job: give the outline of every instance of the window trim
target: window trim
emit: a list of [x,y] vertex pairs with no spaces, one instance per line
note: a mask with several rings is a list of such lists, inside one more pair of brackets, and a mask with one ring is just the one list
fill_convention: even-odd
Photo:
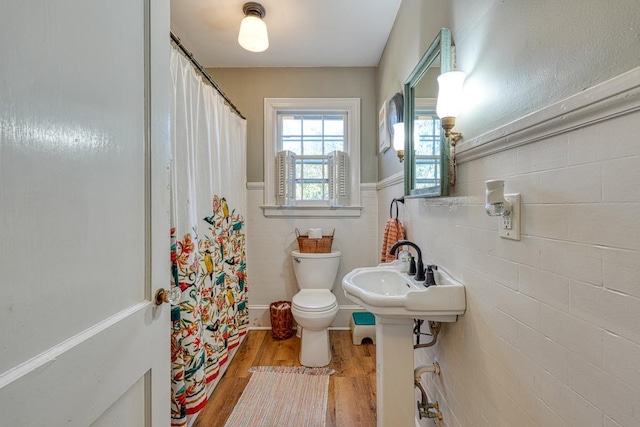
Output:
[[[349,156],[350,204],[347,208],[360,207],[360,148],[361,144],[360,135],[360,98],[264,98],[264,179],[265,183],[264,194],[264,208],[271,208],[276,207],[275,189],[276,185],[276,167],[275,163],[277,135],[277,113],[332,112],[347,112],[347,128],[345,133],[347,137],[347,152]],[[342,209],[339,207],[319,206],[314,209],[323,209],[331,210]]]

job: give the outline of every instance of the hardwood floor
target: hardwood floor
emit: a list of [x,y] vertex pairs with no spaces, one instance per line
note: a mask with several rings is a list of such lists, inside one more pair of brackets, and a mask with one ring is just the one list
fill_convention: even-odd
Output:
[[[375,346],[368,342],[357,347],[352,344],[350,331],[330,331],[330,339],[332,350],[332,360],[329,366],[337,372],[330,377],[327,416],[327,427],[372,427],[376,425],[376,373]],[[229,366],[226,373],[219,383],[193,427],[223,427],[250,378],[249,367],[254,366],[300,366],[298,359],[300,339],[295,336],[287,340],[277,341],[272,338],[270,331],[250,331]],[[298,427],[296,426],[278,426],[282,427]]]

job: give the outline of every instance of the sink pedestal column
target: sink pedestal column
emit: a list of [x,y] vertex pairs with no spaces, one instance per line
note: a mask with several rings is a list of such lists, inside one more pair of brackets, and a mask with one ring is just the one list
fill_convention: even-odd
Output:
[[376,315],[376,358],[377,394],[377,427],[415,427],[415,420],[416,400],[414,389],[414,381],[413,318],[390,318]]

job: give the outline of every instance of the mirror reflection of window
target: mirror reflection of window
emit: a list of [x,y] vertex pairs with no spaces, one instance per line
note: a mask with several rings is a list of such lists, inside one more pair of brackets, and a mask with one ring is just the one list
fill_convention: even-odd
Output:
[[441,182],[440,158],[441,150],[441,129],[440,120],[434,111],[421,111],[417,110],[414,121],[414,130],[415,174],[416,178],[415,185],[416,188],[426,188],[439,186]]

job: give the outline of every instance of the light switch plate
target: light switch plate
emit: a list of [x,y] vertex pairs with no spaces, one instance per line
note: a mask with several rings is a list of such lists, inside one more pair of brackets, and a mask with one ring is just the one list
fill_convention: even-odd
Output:
[[499,228],[499,235],[503,238],[515,240],[520,240],[520,214],[521,210],[520,199],[520,194],[510,194],[505,196],[505,200],[509,202],[512,207],[511,214],[507,217],[501,217]]

